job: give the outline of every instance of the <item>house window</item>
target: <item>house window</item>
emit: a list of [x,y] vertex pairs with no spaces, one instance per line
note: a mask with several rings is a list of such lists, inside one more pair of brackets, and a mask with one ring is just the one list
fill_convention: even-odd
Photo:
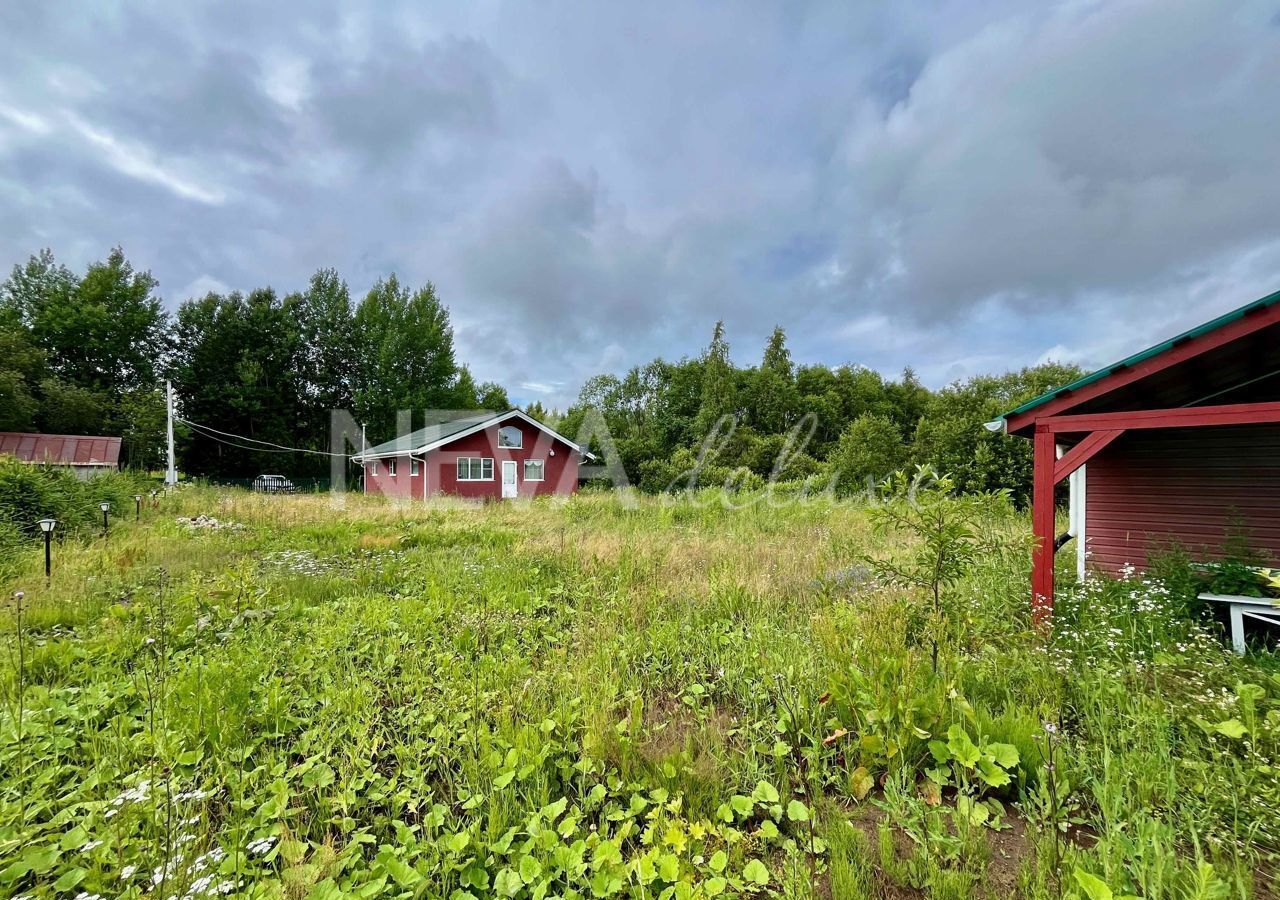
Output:
[[544,462],[541,460],[526,460],[524,463],[524,481],[544,481]]
[[499,429],[498,436],[498,446],[505,448],[522,448],[522,432],[518,427],[512,426],[505,426]]
[[419,475],[419,460],[416,458],[411,458],[411,476],[415,477]]
[[397,460],[393,459],[389,459],[387,464],[388,474],[391,477],[395,477],[397,473],[396,472],[396,468]]
[[370,475],[374,476],[378,476],[378,464],[377,460],[372,460],[370,467]]
[[488,481],[493,480],[494,462],[493,458],[459,457],[457,461],[457,480],[462,481]]

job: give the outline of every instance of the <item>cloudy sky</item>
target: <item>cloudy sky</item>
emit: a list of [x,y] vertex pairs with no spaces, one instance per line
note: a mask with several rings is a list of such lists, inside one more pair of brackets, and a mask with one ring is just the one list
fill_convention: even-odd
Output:
[[77,268],[116,245],[159,278],[167,305],[211,289],[300,288],[317,267],[336,266],[357,294],[391,270],[413,283],[432,280],[451,309],[463,359],[519,399],[566,404],[586,376],[652,359],[696,354],[723,317],[736,359],[754,363],[773,324],[786,327],[799,362],[859,363],[893,373],[909,363],[930,383],[1052,359],[1099,365],[1280,287],[1280,1],[849,3],[748,2],[371,4],[287,0],[270,4],[233,2],[141,4],[7,3],[0,7],[0,266],[46,247]]

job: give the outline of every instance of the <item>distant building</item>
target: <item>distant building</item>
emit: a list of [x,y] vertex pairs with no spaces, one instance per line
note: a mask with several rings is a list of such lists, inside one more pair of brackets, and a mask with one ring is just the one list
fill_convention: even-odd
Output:
[[517,409],[499,413],[485,412],[431,425],[369,449],[353,459],[363,467],[365,491],[370,494],[419,499],[441,494],[484,499],[506,499],[547,494],[571,494],[577,489],[579,461],[586,453],[577,444]]
[[[1201,559],[1219,558],[1231,532],[1240,527],[1253,547],[1274,561],[1280,557],[1280,298],[1279,291],[1036,398],[1005,414],[990,426],[1034,441],[1033,525],[1038,545],[1033,561],[1033,601],[1041,617],[1052,607],[1054,588],[1053,552],[1071,537],[1076,539],[1078,575],[1092,569],[1115,574],[1130,564],[1141,570],[1148,562],[1148,552],[1177,543]],[[1070,480],[1070,528],[1055,540],[1055,484]]]
[[79,480],[87,480],[98,475],[114,472],[118,469],[121,441],[119,437],[0,432],[0,455],[12,455],[22,462],[68,468]]

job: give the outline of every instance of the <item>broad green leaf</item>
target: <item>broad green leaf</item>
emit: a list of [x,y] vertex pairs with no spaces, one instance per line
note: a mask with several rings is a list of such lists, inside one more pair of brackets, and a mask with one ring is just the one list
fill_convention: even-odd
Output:
[[1213,727],[1218,733],[1233,739],[1241,739],[1247,732],[1247,728],[1237,719],[1233,718],[1215,724]]
[[728,856],[724,850],[718,850],[713,854],[708,862],[709,868],[715,873],[723,872],[728,862]]
[[863,800],[874,786],[874,780],[866,767],[859,766],[850,774],[849,785],[851,793],[856,800]]
[[986,758],[979,758],[978,763],[978,775],[984,782],[993,787],[1000,787],[1008,784],[1011,780],[1010,774]]
[[412,887],[420,881],[422,877],[419,873],[393,853],[389,848],[377,854],[375,859],[400,886],[406,888]]
[[658,874],[661,879],[669,884],[674,883],[678,880],[680,869],[679,861],[678,857],[670,853],[664,853],[659,858],[657,868]]
[[542,873],[542,866],[540,862],[532,856],[524,856],[519,863],[519,873],[521,878],[525,884],[530,884]]
[[[342,900],[344,894],[333,878],[327,878],[313,886],[307,895],[307,900]],[[356,890],[356,895],[362,898],[368,898],[380,895],[385,887],[386,881],[385,877],[380,877]]]
[[302,779],[303,786],[309,789],[316,789],[326,787],[333,783],[335,779],[334,769],[326,763],[320,763],[305,773]]
[[1007,743],[992,743],[986,748],[997,764],[1006,769],[1010,769],[1018,765],[1020,758],[1016,747]]
[[755,800],[769,804],[778,803],[780,798],[778,791],[771,783],[762,780],[757,785],[752,795]]
[[64,873],[54,882],[53,886],[55,890],[60,892],[69,891],[81,883],[88,873],[86,869],[80,867],[76,867],[69,870]]
[[88,832],[81,826],[77,825],[69,831],[64,834],[60,842],[61,849],[65,851],[75,850],[87,843],[89,839]]
[[795,822],[801,822],[808,821],[809,817],[809,812],[805,804],[795,798],[788,803],[787,814],[789,820]]
[[512,868],[503,868],[498,872],[494,884],[495,891],[501,896],[511,897],[518,893],[524,887],[524,882]]
[[972,741],[967,733],[961,725],[956,724],[949,727],[947,746],[954,758],[967,768],[973,768],[980,756],[980,752],[978,748]]
[[1072,874],[1081,889],[1089,900],[1114,900],[1113,892],[1105,882],[1097,877],[1077,867]]
[[769,880],[769,873],[767,868],[761,860],[752,858],[745,866],[743,872],[743,876],[744,880],[752,884],[763,886],[768,884]]

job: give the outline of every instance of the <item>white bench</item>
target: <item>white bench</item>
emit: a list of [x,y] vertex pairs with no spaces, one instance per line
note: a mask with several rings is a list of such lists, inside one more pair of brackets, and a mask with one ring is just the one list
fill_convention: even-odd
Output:
[[1244,618],[1248,617],[1269,623],[1280,624],[1280,601],[1269,598],[1203,593],[1198,595],[1199,599],[1228,605],[1230,618],[1232,646],[1236,654],[1244,654],[1246,650],[1244,634]]

